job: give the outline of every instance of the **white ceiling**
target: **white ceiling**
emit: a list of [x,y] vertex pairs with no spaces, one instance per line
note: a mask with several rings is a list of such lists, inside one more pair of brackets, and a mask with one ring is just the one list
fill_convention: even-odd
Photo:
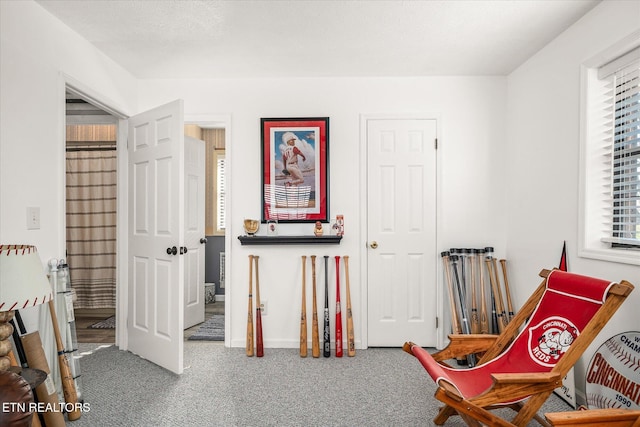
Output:
[[507,75],[596,5],[600,0],[452,0],[448,1],[372,0],[240,0],[232,1],[210,0],[84,0],[37,0],[38,3],[138,78],[307,77],[334,76]]

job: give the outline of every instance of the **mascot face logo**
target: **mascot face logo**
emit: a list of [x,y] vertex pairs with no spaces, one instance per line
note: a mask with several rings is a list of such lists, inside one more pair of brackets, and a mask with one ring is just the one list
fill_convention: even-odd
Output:
[[553,367],[564,353],[568,350],[570,346],[580,333],[575,326],[565,318],[554,316],[546,319],[529,329],[529,354],[532,360],[541,365],[548,367]]

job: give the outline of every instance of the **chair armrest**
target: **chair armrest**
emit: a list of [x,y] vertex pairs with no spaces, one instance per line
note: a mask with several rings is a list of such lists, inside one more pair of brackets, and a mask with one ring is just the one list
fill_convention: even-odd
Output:
[[604,409],[596,409],[551,413],[544,413],[545,417],[552,426],[571,426],[600,425],[631,426],[636,422],[640,420],[640,410],[634,410],[615,408],[608,408]]
[[482,407],[503,402],[515,401],[530,396],[545,392],[550,392],[562,385],[562,377],[556,373],[546,372],[548,373],[498,373],[490,375],[495,383],[484,393],[470,400],[475,404]]
[[450,343],[442,350],[431,355],[436,361],[443,361],[449,359],[465,356],[473,353],[477,353],[485,351],[493,345],[499,336],[498,335],[482,334],[452,334],[448,335]]

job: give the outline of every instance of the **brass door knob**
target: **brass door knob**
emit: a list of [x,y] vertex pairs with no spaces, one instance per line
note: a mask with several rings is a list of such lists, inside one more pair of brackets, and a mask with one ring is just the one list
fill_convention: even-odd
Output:
[[378,243],[375,241],[374,241],[370,243],[370,247],[373,249],[376,249],[378,247]]

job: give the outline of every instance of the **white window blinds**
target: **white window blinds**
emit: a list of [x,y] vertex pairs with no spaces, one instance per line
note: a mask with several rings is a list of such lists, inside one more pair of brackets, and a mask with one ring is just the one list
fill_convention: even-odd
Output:
[[605,130],[605,146],[608,159],[605,169],[606,182],[605,187],[608,209],[605,219],[606,235],[603,240],[617,246],[640,246],[640,48],[637,48],[627,54],[605,65],[598,70],[598,77],[603,80],[608,91],[605,100],[604,111],[607,124]]
[[216,217],[217,221],[216,227],[220,230],[224,230],[226,221],[225,214],[225,183],[224,179],[225,175],[225,158],[223,154],[217,158],[216,170],[217,170],[216,180],[217,200],[217,213]]

